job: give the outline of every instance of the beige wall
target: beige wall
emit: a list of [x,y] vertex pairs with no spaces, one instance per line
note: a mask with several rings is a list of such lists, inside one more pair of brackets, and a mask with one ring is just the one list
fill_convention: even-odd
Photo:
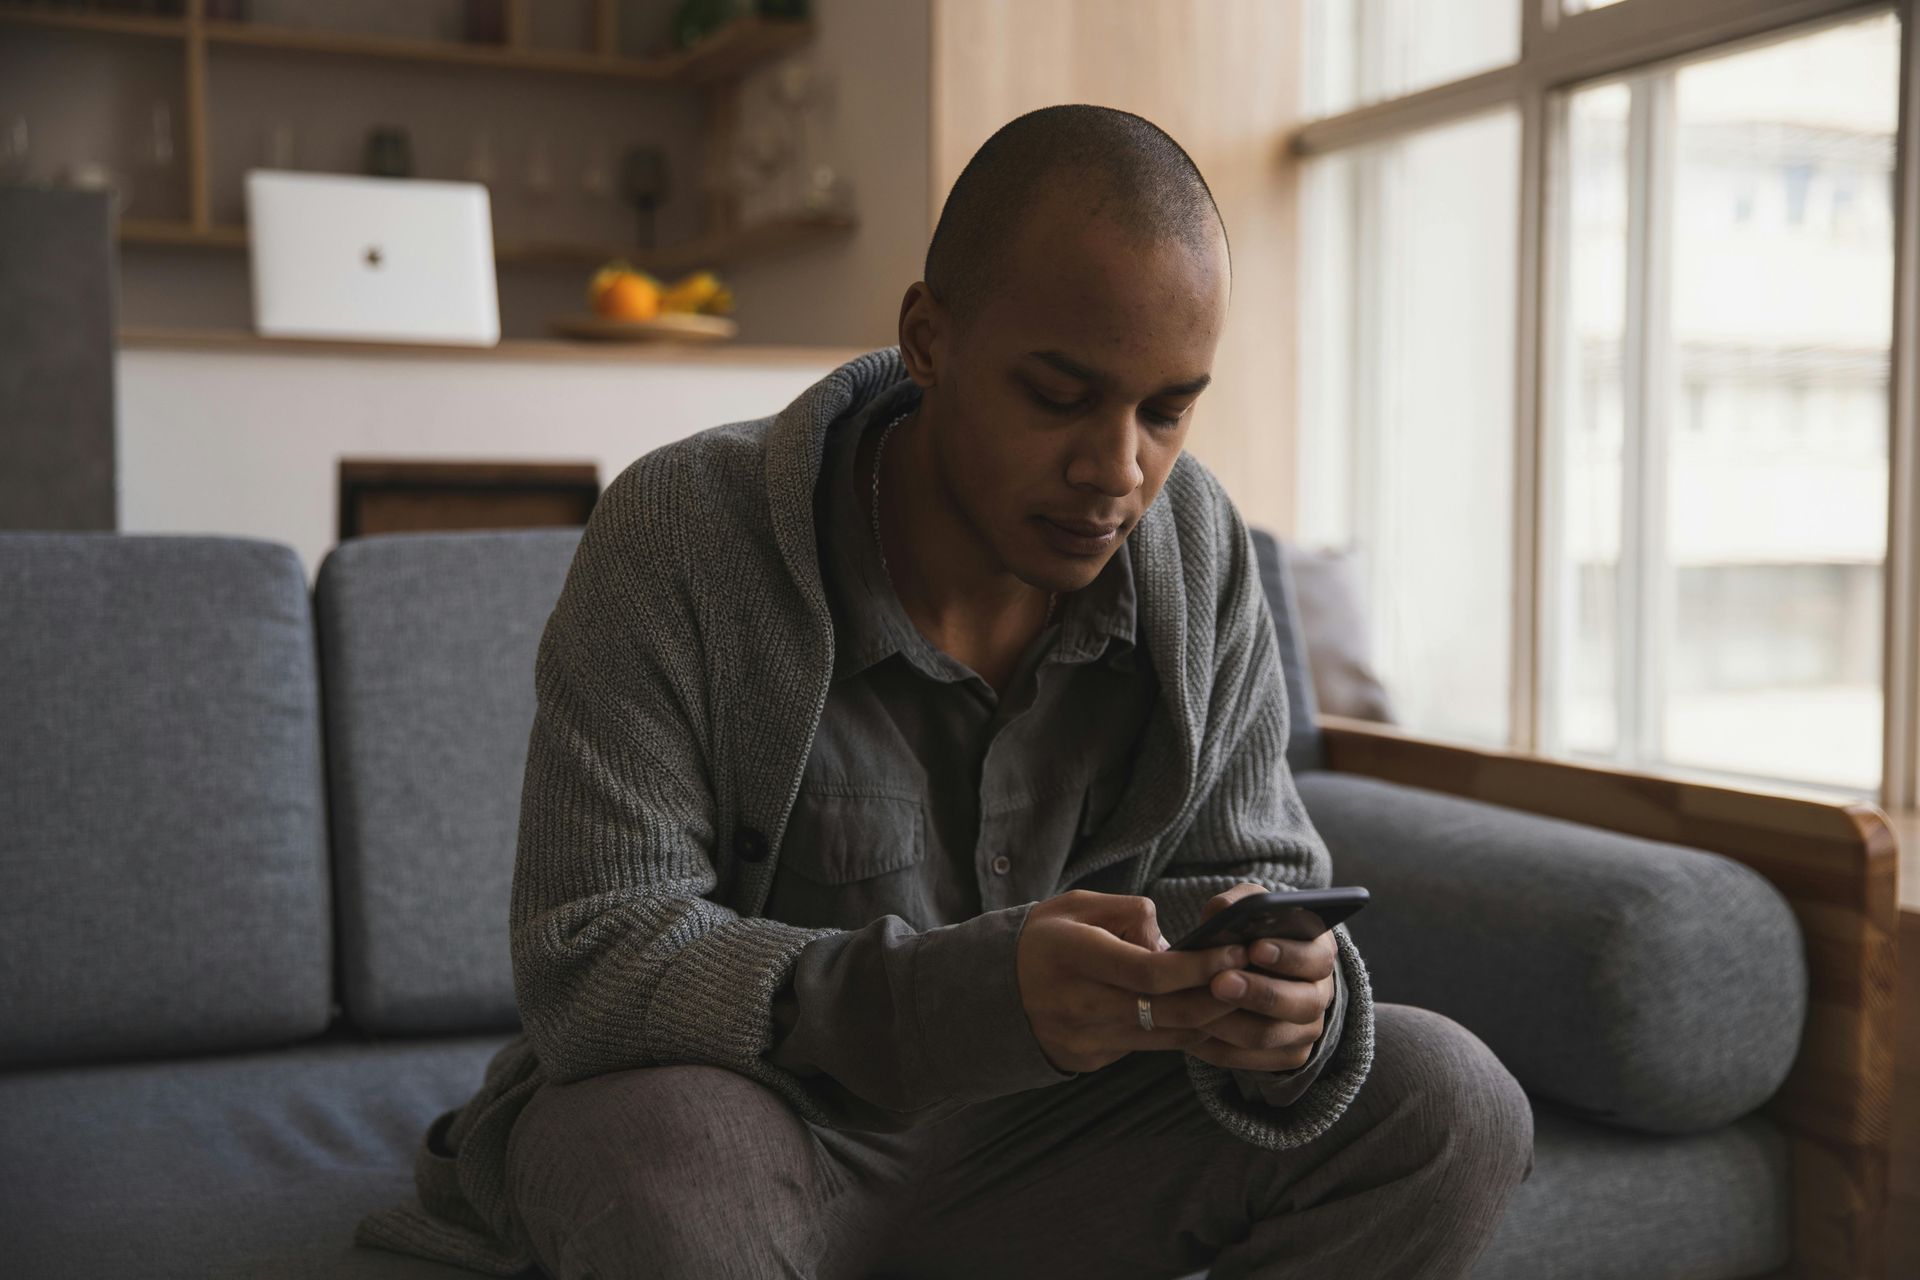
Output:
[[1054,103],[1087,102],[1133,111],[1159,124],[1192,154],[1216,196],[1228,228],[1234,267],[1233,304],[1214,368],[1215,382],[1202,397],[1188,447],[1222,477],[1247,519],[1284,534],[1292,531],[1296,367],[1294,167],[1283,162],[1282,138],[1299,121],[1299,5],[1293,0],[1155,0],[1150,4],[1105,0],[933,0],[932,216],[969,157],[998,126],[1026,111]]
[[[873,348],[897,342],[897,309],[907,287],[919,278],[935,211],[929,212],[930,93],[928,75],[931,0],[813,0],[818,33],[814,46],[798,55],[832,78],[838,99],[824,121],[821,157],[850,178],[860,227],[849,236],[789,256],[740,265],[727,273],[738,298],[743,342],[816,343]],[[744,130],[769,108],[764,89],[778,68],[752,74],[742,85],[741,120]]]

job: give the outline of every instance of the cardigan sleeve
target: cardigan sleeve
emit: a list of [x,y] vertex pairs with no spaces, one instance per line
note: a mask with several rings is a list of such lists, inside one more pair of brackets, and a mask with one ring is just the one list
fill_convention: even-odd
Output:
[[776,1042],[771,1061],[808,1080],[837,1128],[896,1131],[944,1117],[972,1103],[1074,1078],[1048,1061],[1030,1025],[1018,987],[1017,948],[1032,902],[982,913],[972,919],[915,933],[905,920],[893,914],[809,944],[773,1005]]
[[836,932],[743,915],[717,900],[719,814],[712,779],[712,697],[699,643],[697,574],[672,513],[697,507],[683,460],[664,449],[639,459],[606,488],[591,514],[539,644],[534,665],[535,708],[523,779],[508,931],[516,999],[523,1026],[548,1079],[560,1084],[615,1070],[678,1063],[724,1066],[770,1086],[812,1120],[827,1114],[805,1082],[769,1062],[772,1000],[808,943]]
[[510,940],[516,998],[525,1028],[550,1079],[563,1083],[614,1070],[680,1061],[747,1068],[769,1045],[771,997],[808,941],[833,931],[801,928],[768,919],[745,917],[705,896],[715,888],[713,802],[702,777],[697,748],[665,680],[625,687],[617,694],[602,683],[568,631],[550,622],[535,660],[536,709],[524,777],[511,905]]
[[[1218,748],[1193,820],[1159,874],[1142,891],[1153,899],[1163,935],[1180,938],[1199,922],[1201,909],[1213,896],[1242,882],[1260,883],[1275,891],[1330,887],[1332,880],[1331,856],[1305,811],[1285,757],[1289,712],[1276,640],[1258,581],[1253,545],[1237,510],[1219,493],[1220,531],[1218,609],[1211,703],[1205,733]],[[1252,1144],[1277,1150],[1302,1145],[1329,1129],[1357,1094],[1370,1069],[1373,1049],[1373,1001],[1365,965],[1344,924],[1334,926],[1340,994],[1337,1020],[1329,1013],[1313,1060],[1295,1073],[1239,1071],[1221,1068],[1187,1052],[1186,1071],[1205,1108],[1224,1127]]]

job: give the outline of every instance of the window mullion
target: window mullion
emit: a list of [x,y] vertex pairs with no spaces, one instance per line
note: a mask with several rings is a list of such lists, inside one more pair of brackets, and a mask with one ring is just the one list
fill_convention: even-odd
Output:
[[1515,320],[1514,505],[1512,528],[1512,601],[1509,673],[1509,743],[1514,750],[1540,751],[1542,740],[1542,614],[1548,594],[1543,589],[1542,439],[1545,428],[1542,370],[1545,345],[1545,226],[1549,214],[1546,193],[1550,135],[1549,98],[1542,85],[1529,83],[1521,96],[1517,288]]
[[1674,231],[1673,192],[1675,169],[1674,76],[1669,70],[1645,78],[1644,162],[1645,166],[1641,410],[1640,450],[1641,480],[1640,597],[1636,607],[1639,626],[1637,761],[1643,765],[1664,762],[1667,755],[1665,728],[1669,696],[1669,641],[1672,637],[1677,580],[1670,537],[1670,425],[1673,377],[1671,250]]
[[1902,6],[1901,98],[1895,170],[1895,288],[1889,392],[1889,468],[1888,537],[1884,572],[1883,737],[1882,804],[1894,809],[1920,808],[1920,349],[1920,146],[1920,0],[1907,0]]
[[1385,556],[1380,554],[1385,534],[1378,495],[1383,454],[1378,446],[1387,409],[1385,380],[1380,375],[1388,308],[1387,283],[1393,276],[1386,258],[1392,244],[1385,225],[1389,154],[1378,151],[1359,156],[1353,171],[1353,206],[1356,211],[1354,328],[1350,359],[1352,422],[1348,475],[1349,538],[1362,547],[1361,566],[1370,615],[1382,624],[1375,643],[1383,648],[1393,615],[1388,606]]
[[1629,83],[1630,98],[1626,148],[1627,236],[1621,354],[1622,423],[1617,552],[1614,584],[1615,720],[1615,758],[1622,764],[1637,764],[1640,736],[1640,691],[1643,686],[1640,608],[1644,570],[1642,547],[1646,524],[1642,517],[1646,343],[1649,150],[1647,140],[1649,108],[1645,76]]
[[1568,562],[1568,438],[1574,427],[1570,378],[1577,365],[1570,355],[1575,327],[1571,318],[1573,242],[1573,165],[1569,98],[1563,93],[1543,94],[1542,243],[1540,253],[1542,280],[1537,329],[1541,342],[1536,398],[1538,406],[1535,516],[1537,605],[1535,752],[1558,755],[1567,751],[1566,703],[1577,683],[1573,639],[1577,634],[1577,573]]
[[1628,210],[1626,284],[1622,350],[1623,418],[1618,569],[1616,575],[1616,757],[1622,764],[1641,765],[1661,759],[1663,692],[1660,672],[1663,586],[1666,561],[1664,505],[1666,482],[1662,395],[1668,280],[1662,259],[1667,242],[1663,120],[1670,79],[1658,72],[1631,79],[1627,151]]
[[1531,56],[1537,56],[1546,35],[1555,24],[1559,14],[1560,0],[1514,0],[1520,7],[1520,60],[1524,65]]

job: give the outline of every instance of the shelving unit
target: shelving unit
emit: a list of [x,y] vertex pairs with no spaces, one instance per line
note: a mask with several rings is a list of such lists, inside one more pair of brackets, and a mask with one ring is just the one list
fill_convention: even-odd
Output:
[[[211,44],[240,45],[318,54],[396,59],[406,61],[464,65],[528,72],[617,76],[661,84],[699,87],[730,80],[762,63],[798,49],[813,38],[810,23],[742,17],[693,49],[644,57],[622,56],[611,51],[611,42],[593,53],[506,46],[502,47],[279,27],[243,22],[205,21],[205,40]],[[599,27],[604,41],[612,29],[603,25]]]
[[10,25],[134,36],[181,38],[186,34],[186,21],[183,17],[61,11],[12,5],[0,6],[0,21]]
[[[384,60],[525,74],[622,79],[657,87],[678,87],[705,94],[710,112],[704,147],[710,163],[720,163],[731,149],[735,115],[731,94],[740,76],[808,44],[815,36],[811,22],[742,17],[691,49],[645,56],[621,55],[615,0],[592,0],[594,47],[590,52],[537,48],[528,43],[530,0],[508,0],[505,44],[484,45],[207,19],[203,0],[186,0],[181,16],[162,16],[32,8],[0,1],[0,25],[180,42],[184,61],[186,158],[189,215],[186,219],[122,218],[118,236],[123,243],[232,250],[247,247],[246,227],[214,222],[209,177],[207,61],[211,48],[252,48],[318,56]],[[621,256],[644,270],[667,274],[787,251],[846,233],[858,224],[852,215],[796,213],[741,226],[731,200],[708,196],[702,235],[652,250],[620,245],[508,240],[496,243],[496,259],[504,264],[588,265]]]
[[[498,242],[494,248],[497,262],[518,265],[594,265],[622,257],[635,267],[662,276],[789,251],[829,236],[849,232],[858,225],[856,218],[835,214],[803,214],[765,220],[652,250],[621,246],[555,242]],[[199,230],[187,223],[150,219],[123,219],[118,232],[122,243],[162,245],[227,250],[245,249],[249,240],[244,226],[215,225]]]

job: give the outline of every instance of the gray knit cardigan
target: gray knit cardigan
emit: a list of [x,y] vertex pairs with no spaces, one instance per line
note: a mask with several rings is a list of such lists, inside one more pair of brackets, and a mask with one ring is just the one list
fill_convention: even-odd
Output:
[[[511,957],[523,1030],[492,1058],[477,1094],[430,1125],[415,1155],[416,1200],[368,1215],[356,1242],[508,1275],[533,1263],[503,1194],[506,1143],[514,1118],[540,1084],[671,1062],[721,1065],[766,1084],[816,1124],[827,1122],[806,1081],[770,1063],[772,999],[808,941],[833,932],[760,917],[831,675],[834,638],[817,560],[813,496],[828,428],[907,376],[895,346],[863,354],[827,375],[775,416],[706,430],[637,458],[606,489],[593,510],[536,653],[537,710],[529,741],[510,914]],[[1120,808],[1063,871],[1060,885],[1150,896],[1169,939],[1188,932],[1208,898],[1244,880],[1292,889],[1329,886],[1331,857],[1306,815],[1285,759],[1289,716],[1284,681],[1247,528],[1214,476],[1184,455],[1129,539],[1144,634],[1163,686]],[[1336,1121],[1364,1083],[1374,1052],[1374,1016],[1367,970],[1344,925],[1334,929],[1350,1003],[1338,1049],[1308,1091],[1284,1108],[1245,1099],[1226,1070],[1185,1054],[1186,1073],[1206,1110],[1242,1140],[1276,1150],[1308,1143]]]

